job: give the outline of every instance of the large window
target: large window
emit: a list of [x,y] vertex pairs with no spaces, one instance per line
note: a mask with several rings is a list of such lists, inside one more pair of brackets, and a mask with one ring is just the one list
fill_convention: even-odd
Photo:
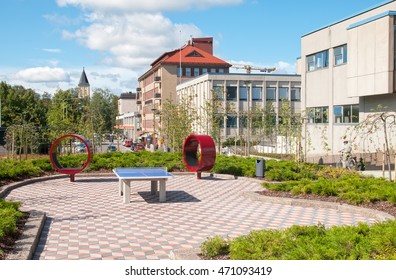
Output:
[[213,89],[215,99],[222,100],[224,99],[223,91],[223,87],[221,86],[214,86]]
[[226,126],[229,128],[236,128],[237,126],[237,117],[234,115],[227,115],[227,119],[226,123],[227,122]]
[[344,45],[334,48],[334,65],[339,65],[348,63],[347,62],[347,45]]
[[247,100],[247,90],[246,86],[240,86],[239,89],[239,99],[242,100]]
[[300,101],[301,99],[301,89],[299,88],[291,88],[291,101]]
[[359,121],[359,105],[355,104],[357,105],[350,105],[334,106],[334,122],[337,123],[358,123]]
[[190,77],[192,73],[191,74],[191,69],[192,68],[188,67],[186,68],[185,69],[185,75],[188,77]]
[[312,71],[328,67],[328,50],[327,50],[311,55],[307,56],[307,71]]
[[275,101],[276,99],[276,88],[274,87],[267,87],[266,90],[266,100],[269,101]]
[[237,87],[235,86],[227,86],[227,90],[226,95],[228,101],[233,101],[237,100]]
[[288,88],[284,87],[280,87],[279,90],[279,101],[282,101],[284,99],[288,100]]
[[307,109],[308,115],[308,122],[311,123],[328,123],[328,116],[329,111],[328,107],[313,107]]
[[252,87],[252,100],[258,101],[262,100],[262,87]]

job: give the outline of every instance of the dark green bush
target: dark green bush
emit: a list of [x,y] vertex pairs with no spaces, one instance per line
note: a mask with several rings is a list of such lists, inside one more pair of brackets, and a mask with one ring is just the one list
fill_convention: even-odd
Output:
[[389,259],[396,260],[396,220],[389,220],[384,222],[371,225],[361,223],[356,226],[334,226],[326,229],[322,223],[314,226],[295,226],[282,230],[275,230],[271,229],[267,230],[252,231],[247,235],[241,236],[229,241],[229,253],[231,259],[240,260],[352,260],[358,260]]
[[5,235],[11,235],[17,232],[17,223],[20,218],[21,218],[23,214],[18,209],[20,205],[20,203],[16,202],[8,202],[2,199],[0,199],[0,240],[2,240]]

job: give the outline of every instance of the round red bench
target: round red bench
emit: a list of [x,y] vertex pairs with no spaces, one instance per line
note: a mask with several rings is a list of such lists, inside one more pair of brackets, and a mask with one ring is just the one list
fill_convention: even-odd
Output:
[[192,172],[197,172],[197,178],[200,179],[202,171],[208,171],[212,169],[215,163],[216,157],[215,143],[212,138],[208,135],[199,135],[191,134],[185,139],[183,149],[183,157],[184,163],[187,169]]
[[[66,134],[56,139],[52,144],[50,148],[50,161],[55,170],[63,174],[67,174],[70,175],[70,182],[74,182],[75,178],[75,174],[76,174],[83,171],[84,169],[88,167],[91,161],[92,157],[91,148],[90,150],[89,142],[86,138],[80,135],[74,134]],[[68,168],[62,167],[58,160],[57,155],[58,146],[59,146],[61,140],[65,139],[66,138],[76,138],[82,142],[86,148],[88,155],[87,159],[83,165],[79,168]]]

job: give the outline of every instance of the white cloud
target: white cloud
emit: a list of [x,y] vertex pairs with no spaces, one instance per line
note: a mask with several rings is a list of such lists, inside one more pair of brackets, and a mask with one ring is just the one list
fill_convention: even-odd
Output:
[[173,24],[170,20],[159,13],[138,13],[126,15],[120,15],[108,14],[104,16],[99,13],[96,13],[89,18],[94,19],[91,25],[79,29],[73,32],[67,31],[62,32],[65,39],[75,39],[89,49],[107,52],[111,56],[105,58],[102,62],[117,66],[132,68],[146,67],[150,65],[156,57],[167,51],[177,48],[181,44],[185,44],[180,42],[180,31],[182,31],[182,42],[186,42],[191,35],[198,37],[202,36],[202,32],[194,25]]
[[15,74],[15,78],[22,81],[34,83],[49,82],[68,82],[70,79],[69,74],[68,74],[61,68],[40,67],[37,67],[33,68],[28,68],[20,71]]
[[153,12],[169,10],[183,10],[197,8],[208,8],[213,6],[234,5],[243,3],[243,0],[202,0],[198,1],[194,0],[145,0],[146,1],[138,0],[70,0],[57,0],[58,6],[65,6],[70,5],[75,6],[79,6],[85,9],[105,11],[114,11],[129,12],[144,11]]
[[45,48],[41,50],[45,51],[43,52],[55,53],[59,53],[62,51],[59,49],[54,48],[56,49],[53,48]]

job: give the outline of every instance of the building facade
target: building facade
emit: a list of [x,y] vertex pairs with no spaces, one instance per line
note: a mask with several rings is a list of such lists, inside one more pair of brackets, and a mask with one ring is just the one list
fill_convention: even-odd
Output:
[[161,105],[166,101],[176,103],[176,86],[181,83],[199,76],[206,73],[229,73],[230,64],[214,56],[213,55],[213,38],[192,38],[187,44],[179,49],[165,53],[162,55],[151,64],[151,68],[138,79],[139,87],[137,87],[139,112],[142,117],[141,123],[142,129],[142,135],[152,134],[157,135],[158,130],[160,123],[156,120],[156,116],[161,109]]
[[124,137],[131,139],[135,142],[139,141],[138,140],[138,134],[140,130],[140,120],[141,116],[138,111],[137,98],[137,93],[127,92],[129,93],[122,93],[118,101],[118,115],[116,118],[116,126],[118,129],[122,129]]
[[198,118],[193,127],[194,133],[201,134],[210,134],[212,128],[207,113],[212,108],[207,108],[208,104],[215,97],[219,104],[215,109],[221,112],[220,118],[220,141],[222,142],[229,138],[242,139],[246,142],[253,142],[260,143],[264,145],[269,143],[266,139],[262,139],[262,135],[254,135],[252,126],[247,119],[250,113],[257,109],[262,112],[268,109],[268,106],[272,106],[275,114],[274,123],[279,121],[282,104],[283,100],[288,100],[293,114],[300,114],[301,110],[301,77],[297,75],[267,74],[236,74],[232,73],[222,74],[212,74],[208,73],[204,75],[177,85],[177,91],[178,99],[190,97],[193,110],[197,112]]
[[379,106],[387,107],[391,110],[396,110],[395,83],[395,31],[396,1],[388,1],[378,6],[302,36],[301,43],[301,59],[298,64],[302,75],[302,106],[305,110],[306,119],[305,140],[304,148],[307,158],[328,155],[334,157],[342,147],[344,140],[349,140],[352,144],[355,153],[363,154],[372,152],[382,147],[384,140],[380,133],[369,134],[356,137],[356,128],[358,124],[363,122]]

